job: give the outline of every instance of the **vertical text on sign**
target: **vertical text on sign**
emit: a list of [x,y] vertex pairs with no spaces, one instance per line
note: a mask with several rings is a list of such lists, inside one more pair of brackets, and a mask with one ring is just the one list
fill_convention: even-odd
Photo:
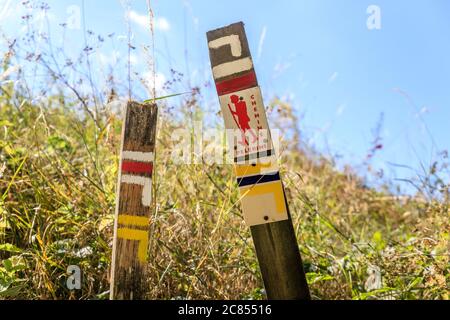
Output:
[[[230,142],[234,156],[238,183],[241,194],[242,209],[246,223],[251,226],[289,219],[283,186],[280,177],[264,105],[260,89],[258,85],[244,28],[243,23],[236,23],[207,33],[212,70],[226,127],[234,132]],[[268,162],[272,170],[268,173],[265,168]]]
[[224,118],[226,128],[238,133],[232,144],[235,162],[239,162],[242,158],[246,159],[258,158],[264,155],[269,155],[274,154],[274,147],[271,140],[267,118],[259,86],[251,88],[223,95],[219,97],[222,114]]

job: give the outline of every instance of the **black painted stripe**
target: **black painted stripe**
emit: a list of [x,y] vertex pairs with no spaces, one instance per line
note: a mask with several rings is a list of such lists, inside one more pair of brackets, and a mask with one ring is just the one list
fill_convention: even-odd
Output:
[[235,157],[234,160],[235,163],[239,163],[245,161],[261,158],[266,157],[273,155],[275,155],[275,151],[273,149],[269,149],[271,150],[262,151],[246,155],[247,156]]
[[261,175],[257,175],[240,178],[237,179],[237,180],[239,187],[264,183],[268,182],[279,181],[280,177],[279,172],[272,174]]

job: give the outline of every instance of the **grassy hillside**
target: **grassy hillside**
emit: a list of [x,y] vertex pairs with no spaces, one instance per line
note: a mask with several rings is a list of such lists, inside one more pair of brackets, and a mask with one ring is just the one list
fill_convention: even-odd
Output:
[[[86,111],[74,111],[74,104],[59,94],[43,103],[32,104],[11,87],[3,86],[0,98],[0,299],[103,299],[108,298],[113,218],[121,119],[107,107],[96,117]],[[272,127],[291,130],[290,139],[285,144],[281,167],[293,219],[313,299],[448,299],[450,279],[449,254],[450,214],[448,194],[444,192],[435,200],[425,201],[423,197],[397,198],[387,192],[377,191],[366,186],[350,167],[341,172],[334,168],[333,163],[301,144],[301,133],[294,130],[297,121],[287,104],[274,100],[268,109]],[[170,137],[175,128],[191,126],[190,121],[202,113],[195,93],[177,113],[185,115],[174,117],[174,111],[161,102],[158,134],[154,193],[155,207],[151,224],[148,264],[148,298],[259,299],[265,297],[249,229],[244,224],[238,201],[238,193],[230,165],[181,165],[172,163],[169,151],[174,147]],[[83,290],[71,291],[65,288],[66,270],[68,265],[79,265],[83,271]]]

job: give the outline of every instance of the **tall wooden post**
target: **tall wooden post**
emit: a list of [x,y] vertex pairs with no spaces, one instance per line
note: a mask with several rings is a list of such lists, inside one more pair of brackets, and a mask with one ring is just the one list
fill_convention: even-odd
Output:
[[250,227],[268,299],[311,299],[292,222],[281,179],[260,90],[255,73],[243,23],[239,22],[207,33],[207,37],[212,70],[227,131],[233,131],[228,142],[232,144],[236,175],[241,195],[241,203],[245,222]]
[[147,254],[152,198],[151,199],[152,177],[157,119],[157,107],[154,103],[145,105],[130,101],[127,105],[122,130],[122,141],[118,182],[114,231],[113,254],[112,258],[110,295],[110,299],[143,299],[147,289],[145,285],[145,269]]

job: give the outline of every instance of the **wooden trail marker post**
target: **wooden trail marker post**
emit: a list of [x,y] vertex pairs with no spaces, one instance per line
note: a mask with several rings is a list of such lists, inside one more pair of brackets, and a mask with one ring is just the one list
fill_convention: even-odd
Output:
[[268,299],[311,299],[294,230],[279,171],[260,90],[257,81],[243,23],[239,22],[225,27],[207,32],[207,38],[212,70],[227,131],[233,130],[233,140],[240,140],[234,148],[235,171],[241,195],[241,203],[245,222],[250,227]]
[[122,131],[122,141],[118,182],[114,230],[113,251],[111,271],[110,299],[143,299],[146,291],[145,284],[145,268],[148,246],[149,229],[151,210],[151,192],[157,118],[157,104],[149,104],[145,105],[129,101],[126,108]]

